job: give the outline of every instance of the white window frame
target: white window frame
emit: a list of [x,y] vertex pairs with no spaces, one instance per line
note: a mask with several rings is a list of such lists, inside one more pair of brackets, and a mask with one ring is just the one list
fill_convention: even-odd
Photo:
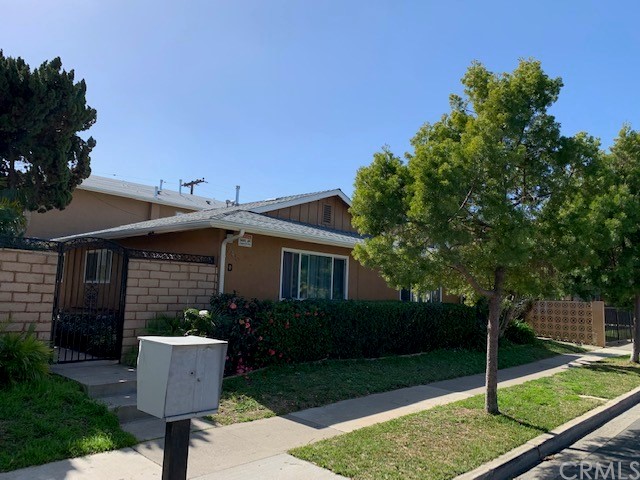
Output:
[[[328,257],[332,258],[331,275],[331,288],[330,286],[331,295],[333,295],[333,281],[334,259],[341,259],[345,260],[345,292],[344,300],[349,299],[349,293],[348,289],[349,285],[349,256],[314,251],[295,249],[283,247],[281,250],[281,254],[279,274],[280,281],[279,284],[279,295],[278,293],[279,300],[283,300],[282,294],[283,272],[284,253],[286,252],[311,255]],[[298,282],[297,289],[298,287],[297,298],[294,300],[300,300],[300,275],[302,260],[298,261]]]
[[[431,291],[425,292],[429,294],[436,292],[438,292],[439,301],[435,301],[431,299],[429,300],[423,300],[423,293],[416,291],[412,289],[404,289],[409,291],[409,298],[408,302],[423,303],[443,303],[443,287],[439,287],[436,289]],[[402,300],[402,289],[400,289],[398,295],[399,300]]]
[[[108,249],[94,249],[85,251],[85,256],[83,278],[85,284],[107,284],[111,282],[111,272],[113,264],[113,251]],[[99,255],[96,264],[96,277],[100,271],[100,261],[103,257],[103,253],[104,251],[108,260],[107,264],[107,268],[105,270],[106,278],[102,279],[99,278],[87,279],[87,275],[88,259],[89,254],[97,253]]]

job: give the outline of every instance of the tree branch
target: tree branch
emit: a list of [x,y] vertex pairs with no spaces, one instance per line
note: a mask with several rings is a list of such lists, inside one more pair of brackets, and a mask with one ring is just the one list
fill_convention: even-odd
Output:
[[459,264],[449,266],[453,269],[457,271],[463,275],[463,276],[476,291],[480,294],[484,296],[489,297],[493,296],[494,292],[486,289],[481,286],[477,280],[464,266]]
[[472,185],[466,196],[463,201],[456,213],[450,217],[447,221],[447,223],[450,223],[460,211],[464,209],[468,211],[469,210],[465,209],[466,205],[470,198],[474,188],[475,184],[472,184]]

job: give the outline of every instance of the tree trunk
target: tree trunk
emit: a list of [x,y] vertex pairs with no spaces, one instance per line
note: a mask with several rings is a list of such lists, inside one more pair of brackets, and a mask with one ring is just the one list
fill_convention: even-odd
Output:
[[633,335],[633,341],[631,357],[630,358],[631,362],[640,363],[639,359],[640,355],[640,293],[636,293],[634,300],[634,312]]
[[502,268],[497,268],[494,274],[494,288],[489,300],[489,315],[487,331],[486,383],[486,391],[485,408],[488,414],[499,414],[497,393],[498,373],[498,348],[500,328],[500,314],[503,297],[503,286],[505,273]]

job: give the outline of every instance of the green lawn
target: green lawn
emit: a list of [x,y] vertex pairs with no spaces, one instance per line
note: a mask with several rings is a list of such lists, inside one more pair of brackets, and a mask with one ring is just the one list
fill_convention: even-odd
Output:
[[423,479],[438,480],[449,479],[475,468],[524,443],[529,440],[562,424],[613,398],[640,386],[640,367],[621,358],[608,360],[580,368],[573,368],[550,377],[499,390],[500,415],[494,416],[483,413],[484,399],[482,395],[390,421],[293,450],[291,454],[348,477],[358,479]]
[[[303,364],[272,367],[243,376],[225,379],[219,413],[211,418],[223,425],[254,420],[287,413],[375,393],[485,372],[485,353],[481,351],[453,350],[440,350],[419,355],[383,358],[372,360],[333,360]],[[500,348],[500,368],[506,368],[531,362],[559,354],[584,352],[582,348],[550,341],[541,341],[534,345],[506,345]]]
[[106,407],[95,402],[86,396],[78,384],[53,375],[42,381],[30,384],[22,384],[0,390],[0,471],[6,471],[68,458],[130,446],[138,442],[133,436],[121,430],[116,416],[107,411]]
[[[272,367],[243,376],[225,379],[220,414],[213,417],[223,425],[273,416],[369,394],[461,376],[484,372],[484,352],[459,350],[455,351],[436,351],[419,355],[366,360],[328,361]],[[52,375],[41,382],[0,389],[0,472],[93,453],[121,448],[135,444],[137,439],[120,429],[117,418],[102,405],[88,398],[76,383]],[[530,362],[562,353],[581,352],[579,348],[552,342],[541,342],[533,346],[521,346],[511,345],[501,348],[500,368],[504,368]]]

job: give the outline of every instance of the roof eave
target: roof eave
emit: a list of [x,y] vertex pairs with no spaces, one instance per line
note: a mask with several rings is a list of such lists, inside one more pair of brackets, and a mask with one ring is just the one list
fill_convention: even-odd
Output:
[[361,239],[346,240],[330,239],[309,235],[297,234],[289,232],[274,231],[270,229],[252,226],[248,226],[237,222],[207,219],[190,222],[186,222],[179,225],[173,225],[149,227],[144,227],[136,229],[112,231],[98,231],[57,238],[53,240],[60,241],[65,241],[78,238],[93,237],[97,237],[107,239],[117,239],[143,236],[153,234],[169,233],[192,230],[210,227],[236,231],[243,230],[247,233],[301,241],[307,243],[313,243],[344,248],[354,249],[355,245],[361,242]]
[[238,231],[243,230],[247,233],[301,241],[307,243],[313,243],[344,248],[354,249],[355,245],[363,241],[355,238],[352,240],[345,240],[331,239],[310,235],[297,234],[289,232],[274,231],[270,229],[253,226],[249,226],[239,223],[227,221],[215,220],[210,222],[210,227]]
[[146,196],[133,193],[129,193],[125,194],[121,192],[108,189],[97,186],[85,185],[82,184],[75,188],[82,190],[109,195],[132,199],[149,203],[155,203],[161,205],[187,209],[195,211],[204,210],[208,208],[216,208],[213,204],[207,207],[194,205],[184,204],[163,198],[155,197],[152,199]]
[[52,240],[59,241],[65,241],[78,238],[93,237],[108,239],[116,239],[142,236],[157,233],[168,233],[192,230],[202,228],[206,228],[210,226],[210,220],[199,220],[197,221],[187,222],[177,225],[176,224],[163,226],[143,227],[134,229],[110,231],[109,230],[89,232],[57,238]]

